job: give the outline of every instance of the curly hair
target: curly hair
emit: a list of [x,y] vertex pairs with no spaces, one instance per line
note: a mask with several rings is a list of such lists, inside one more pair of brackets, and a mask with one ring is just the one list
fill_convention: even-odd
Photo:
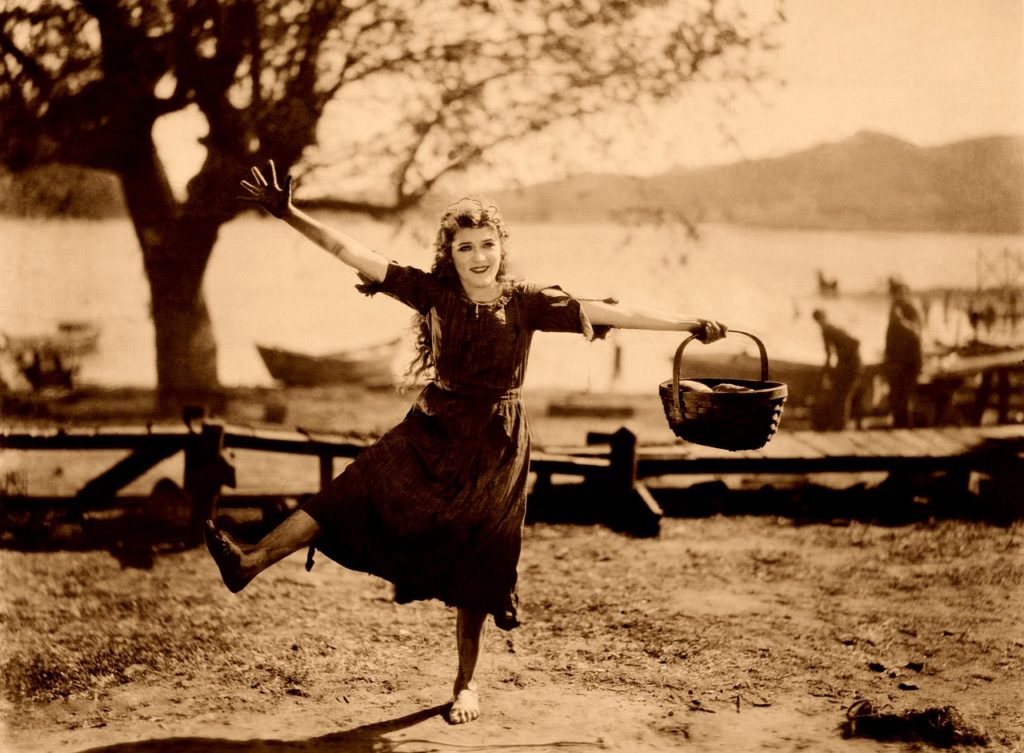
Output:
[[[471,198],[462,198],[447,207],[441,219],[434,243],[435,256],[431,271],[438,279],[453,286],[461,285],[452,257],[452,246],[455,234],[459,229],[491,227],[497,234],[501,250],[501,259],[496,279],[501,284],[509,279],[506,262],[508,230],[496,207]],[[426,317],[416,314],[412,325],[418,332],[415,355],[406,372],[406,377],[411,381],[434,368],[433,347],[429,321]]]

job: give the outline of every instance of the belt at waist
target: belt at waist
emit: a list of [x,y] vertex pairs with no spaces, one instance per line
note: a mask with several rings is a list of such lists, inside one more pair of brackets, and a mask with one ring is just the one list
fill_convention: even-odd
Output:
[[472,398],[493,400],[497,402],[517,400],[521,399],[521,388],[510,388],[505,390],[480,388],[456,388],[434,381],[429,386],[434,388],[443,395],[458,398]]

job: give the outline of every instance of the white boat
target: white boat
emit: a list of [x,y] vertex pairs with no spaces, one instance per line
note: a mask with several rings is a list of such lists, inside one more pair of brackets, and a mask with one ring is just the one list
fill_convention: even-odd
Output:
[[335,384],[360,384],[370,386],[382,386],[394,384],[395,380],[393,365],[401,339],[397,338],[390,341],[365,347],[318,355],[308,354],[271,346],[257,344],[257,348],[268,370],[273,378],[288,386],[317,386]]

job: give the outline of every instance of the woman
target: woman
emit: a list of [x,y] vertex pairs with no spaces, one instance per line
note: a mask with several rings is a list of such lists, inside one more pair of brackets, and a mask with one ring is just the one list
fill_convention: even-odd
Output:
[[724,337],[726,326],[700,318],[678,317],[609,301],[578,300],[556,287],[533,286],[507,279],[505,268],[507,230],[496,210],[469,199],[455,203],[443,215],[435,244],[435,260],[431,273],[390,262],[346,234],[328,228],[292,206],[290,175],[280,187],[272,160],[268,163],[270,182],[254,167],[251,181],[242,181],[247,200],[285,222],[357,271],[364,282],[358,287],[370,296],[380,291],[414,308],[420,317],[418,372],[430,369],[433,375],[403,421],[360,455],[330,484],[254,546],[243,546],[207,521],[206,542],[230,591],[238,592],[263,570],[296,550],[312,545],[343,566],[381,576],[394,584],[396,601],[437,598],[457,608],[456,630],[458,667],[448,721],[461,724],[479,717],[479,699],[474,676],[487,614],[506,631],[518,625],[517,569],[525,510],[530,434],[520,394],[531,339],[535,330],[577,332],[593,339],[614,327],[700,332],[706,342]]

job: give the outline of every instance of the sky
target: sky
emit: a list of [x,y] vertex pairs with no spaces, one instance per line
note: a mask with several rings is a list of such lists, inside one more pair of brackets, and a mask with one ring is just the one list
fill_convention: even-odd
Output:
[[787,24],[780,34],[779,73],[789,83],[762,105],[751,103],[737,123],[740,139],[754,155],[778,153],[825,140],[835,140],[864,129],[884,132],[924,146],[995,133],[1024,134],[1024,4],[1019,0],[787,0]]
[[617,149],[618,160],[642,173],[659,172],[670,166],[692,167],[781,155],[824,142],[839,141],[865,129],[889,134],[923,147],[992,134],[1024,134],[1024,3],[1019,0],[783,0],[787,22],[775,35],[780,45],[773,60],[774,72],[784,84],[763,86],[757,94],[742,95],[727,114],[712,103],[716,90],[693,91],[661,110],[658,130],[644,138],[626,138]]
[[[886,133],[923,147],[992,134],[1024,135],[1024,3],[1019,0],[785,0],[786,23],[776,35],[780,45],[774,65],[785,85],[742,97],[728,114],[714,108],[712,91],[692,90],[679,101],[662,106],[649,133],[622,128],[607,165],[593,165],[591,155],[580,156],[590,169],[648,174],[679,166],[688,167],[776,156],[824,142],[839,141],[865,129]],[[174,187],[180,191],[203,157],[195,141],[205,127],[184,116],[159,122],[157,136]],[[517,153],[509,157],[521,182],[547,179],[543,152]],[[731,135],[725,139],[721,126]]]

